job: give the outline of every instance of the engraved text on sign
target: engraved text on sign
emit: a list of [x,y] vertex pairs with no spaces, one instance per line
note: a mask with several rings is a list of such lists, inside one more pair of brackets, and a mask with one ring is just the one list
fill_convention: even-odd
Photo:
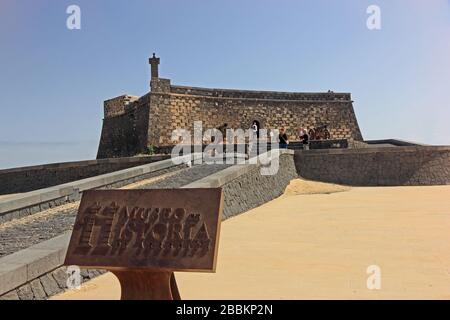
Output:
[[136,268],[159,268],[171,270],[195,270],[214,271],[222,197],[221,189],[168,189],[166,190],[123,190],[89,191],[84,195],[74,227],[66,261],[74,264],[99,267]]

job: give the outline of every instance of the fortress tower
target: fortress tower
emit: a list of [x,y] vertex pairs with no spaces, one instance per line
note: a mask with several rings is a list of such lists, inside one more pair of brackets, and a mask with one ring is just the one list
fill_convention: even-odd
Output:
[[174,145],[171,139],[172,131],[178,128],[193,130],[194,121],[203,121],[203,129],[217,128],[227,123],[229,128],[249,128],[256,119],[261,128],[274,129],[285,127],[290,139],[297,140],[297,131],[298,127],[311,128],[326,124],[333,139],[344,139],[362,141],[362,137],[354,111],[350,93],[336,93],[332,92],[314,93],[259,91],[203,88],[172,85],[169,79],[159,78],[159,69],[160,59],[154,54],[149,60],[151,67],[150,91],[142,97],[123,95],[104,102],[104,119],[97,158],[129,156],[145,152],[149,146],[160,147]]

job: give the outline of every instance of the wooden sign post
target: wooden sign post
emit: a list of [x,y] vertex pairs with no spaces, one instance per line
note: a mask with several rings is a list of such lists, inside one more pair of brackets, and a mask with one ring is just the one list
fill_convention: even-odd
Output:
[[86,268],[106,269],[115,274],[120,282],[122,291],[121,300],[165,300],[180,299],[179,293],[173,271],[208,272],[215,272],[223,199],[221,188],[193,189],[109,190],[84,191],[65,260],[65,265],[76,265]]

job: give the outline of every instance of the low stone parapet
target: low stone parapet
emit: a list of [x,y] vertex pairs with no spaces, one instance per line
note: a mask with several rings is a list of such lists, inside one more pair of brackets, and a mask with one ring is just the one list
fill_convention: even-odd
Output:
[[395,147],[370,147],[358,149],[340,149],[296,151],[295,156],[295,163],[298,174],[305,179],[355,186],[383,186],[446,185],[450,184],[450,147],[446,146],[397,146]]

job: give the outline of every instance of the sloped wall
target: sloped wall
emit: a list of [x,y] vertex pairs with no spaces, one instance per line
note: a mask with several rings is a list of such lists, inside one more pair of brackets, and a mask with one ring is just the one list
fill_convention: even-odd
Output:
[[138,166],[162,160],[168,159],[170,156],[146,156],[144,157],[138,157],[111,159],[70,162],[16,168],[10,169],[0,170],[0,179],[2,182],[0,185],[0,195],[5,194],[22,193],[66,183],[120,170]]
[[149,120],[149,94],[133,102],[131,102],[124,106],[120,113],[117,110],[118,108],[117,104],[105,104],[105,116],[103,123],[99,147],[97,155],[97,159],[111,158],[132,156],[141,153],[146,153],[147,149],[147,135]]
[[425,185],[450,185],[450,147],[416,146],[418,147],[389,147],[354,149],[295,151],[295,163],[298,174],[305,179],[355,186],[402,186]]

